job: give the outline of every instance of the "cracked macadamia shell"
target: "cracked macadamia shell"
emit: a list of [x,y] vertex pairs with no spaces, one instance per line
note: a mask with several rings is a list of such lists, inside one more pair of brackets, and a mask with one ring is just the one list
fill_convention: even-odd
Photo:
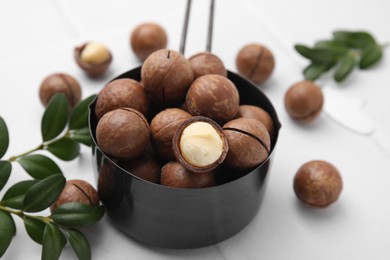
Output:
[[239,93],[234,83],[227,78],[220,75],[210,74],[197,78],[191,85],[186,96],[186,105],[190,114],[195,115],[208,117],[220,124],[223,124],[235,117],[238,111],[239,105]]
[[163,158],[169,160],[174,160],[175,156],[173,151],[172,144],[173,137],[176,131],[180,124],[192,116],[188,113],[178,108],[168,108],[158,113],[152,120],[150,124],[151,138],[152,145],[155,151]]
[[264,125],[268,131],[272,139],[273,133],[273,122],[271,116],[263,109],[257,106],[251,105],[241,105],[239,108],[236,118],[246,118],[255,119],[264,124]]
[[135,109],[141,113],[146,117],[148,113],[149,109],[149,102],[147,94],[142,85],[142,84],[135,80],[127,78],[122,78],[124,79],[119,79],[109,82],[100,92],[97,98],[95,111],[96,115],[99,119],[107,112],[118,108],[125,107],[129,107]]
[[223,131],[229,146],[229,150],[225,159],[224,164],[228,165],[229,167],[241,169],[248,169],[257,166],[267,158],[270,152],[271,143],[269,133],[263,124],[254,119],[243,118],[239,118],[230,121],[223,126]]
[[148,57],[143,64],[141,70],[141,80],[152,101],[156,102],[158,104],[173,104],[178,105],[183,102],[188,89],[193,80],[193,73],[189,61],[178,52],[166,49],[162,49],[154,52],[150,55]]
[[312,206],[319,207],[325,207],[337,201],[341,193],[343,185],[341,176],[336,167],[326,161],[314,160],[306,163],[299,168],[294,179],[294,190],[298,198],[303,202]]
[[133,51],[140,60],[144,61],[149,55],[155,51],[166,48],[168,40],[167,34],[163,28],[159,25],[155,23],[144,23],[137,26],[132,32],[130,38],[130,44]]
[[224,161],[229,149],[228,143],[219,124],[209,118],[200,116],[194,116],[181,123],[181,125],[177,128],[172,141],[173,150],[177,161],[187,169],[192,172],[200,173],[201,172],[209,172],[215,169]]
[[304,80],[296,83],[291,86],[287,91],[284,98],[284,103],[286,110],[291,117],[297,121],[307,123],[312,121],[317,118],[322,110],[324,99],[321,88],[313,82],[308,80]]
[[79,102],[81,98],[82,92],[80,85],[77,80],[73,77],[67,74],[63,73],[55,73],[46,77],[42,82],[40,86],[39,93],[40,99],[43,105],[46,106],[54,94],[58,93],[62,93],[66,96],[70,110]]
[[214,174],[211,172],[195,173],[190,171],[186,169],[179,163],[175,161],[172,161],[163,166],[161,173],[161,185],[168,186],[178,188],[201,188],[208,187],[216,185],[216,180]]
[[141,155],[146,149],[149,143],[150,132],[148,122],[142,114],[136,110],[129,108],[119,108],[106,113],[99,121],[96,128],[96,136],[97,142],[102,151],[116,158],[124,160],[131,160]]
[[242,48],[239,52],[236,57],[236,66],[240,74],[257,84],[261,84],[269,78],[274,70],[275,62],[272,52],[266,47],[260,44],[248,44]]
[[195,79],[201,76],[209,74],[217,74],[222,76],[227,77],[227,71],[222,60],[219,57],[212,53],[208,52],[202,52],[194,55],[189,58],[189,62],[190,62],[194,75],[194,79]]
[[[74,54],[75,60],[78,65],[88,76],[93,77],[98,77],[103,75],[108,69],[111,63],[113,58],[111,53],[108,49],[108,48],[104,46],[105,50],[106,54],[107,52],[106,58],[99,63],[92,63],[83,59],[83,52],[86,47],[90,44],[95,44],[92,42],[87,42],[83,44],[74,48]],[[101,55],[97,53],[96,53],[95,55]]]
[[75,179],[73,180],[68,180],[65,185],[60,195],[54,204],[50,208],[51,212],[55,211],[59,207],[63,204],[70,202],[77,202],[86,205],[96,206],[99,205],[99,197],[97,192],[94,187],[84,180]]

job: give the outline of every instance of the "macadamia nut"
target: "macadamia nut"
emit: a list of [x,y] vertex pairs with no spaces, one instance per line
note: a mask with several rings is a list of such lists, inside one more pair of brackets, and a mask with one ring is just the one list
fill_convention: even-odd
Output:
[[209,124],[205,122],[196,122],[186,127],[183,131],[180,140],[180,145],[181,153],[187,162],[195,166],[202,167],[209,165],[213,163],[222,155],[223,151],[223,144],[222,140],[220,136],[214,128]]
[[43,105],[46,106],[54,94],[58,93],[62,93],[66,96],[70,110],[81,100],[81,96],[82,92],[81,87],[77,80],[73,77],[67,74],[63,73],[55,73],[46,77],[42,82],[40,86],[39,93],[40,99]]
[[260,44],[248,44],[241,49],[237,55],[236,60],[236,65],[239,73],[250,80],[257,84],[260,84],[266,81],[271,75],[274,69],[275,63],[274,57],[270,50],[266,47]]
[[149,124],[143,115],[135,109],[127,108],[120,108],[107,112],[99,121],[96,128],[96,136],[97,142],[102,151],[119,159],[126,160],[131,160],[136,158],[142,154],[146,150],[149,143],[150,132],[149,129]]
[[176,158],[185,168],[193,172],[206,172],[214,169],[223,162],[228,151],[228,144],[220,126],[212,120],[206,117],[196,116],[197,117],[192,117],[183,122],[178,128],[175,133],[172,143]]
[[209,52],[202,52],[194,55],[189,58],[189,61],[191,65],[194,75],[194,79],[195,79],[201,76],[209,74],[217,74],[222,76],[227,77],[227,71],[224,65],[224,64],[220,58],[214,54]]
[[166,48],[168,40],[167,34],[163,28],[159,25],[155,23],[144,23],[139,25],[132,31],[130,39],[130,44],[132,49],[138,58],[143,61],[152,53],[155,51]]
[[87,63],[93,64],[95,65],[103,63],[109,59],[110,58],[110,54],[106,46],[100,43],[94,42],[89,42],[84,48],[81,53],[81,60]]
[[314,160],[306,163],[299,168],[294,178],[294,190],[298,198],[303,202],[309,205],[317,207],[325,207],[337,201],[341,193],[343,185],[341,176],[337,168],[328,162],[320,160]]
[[73,180],[68,180],[63,190],[58,198],[54,204],[50,207],[51,212],[55,211],[59,207],[64,204],[70,202],[75,202],[80,203],[86,205],[95,206],[99,205],[99,197],[97,192],[94,187],[84,180],[75,179]]
[[311,122],[318,117],[323,108],[324,99],[321,88],[313,82],[308,80],[304,80],[296,83],[291,86],[287,91],[284,98],[284,103],[286,110],[291,117],[296,120],[300,122],[306,123]]

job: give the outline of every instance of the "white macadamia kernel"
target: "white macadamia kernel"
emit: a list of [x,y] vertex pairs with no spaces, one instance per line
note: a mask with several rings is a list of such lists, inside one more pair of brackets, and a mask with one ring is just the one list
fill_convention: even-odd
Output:
[[81,60],[87,63],[95,65],[101,64],[105,62],[110,58],[110,54],[106,46],[100,43],[94,42],[92,42],[87,44],[84,48],[81,53]]
[[194,166],[200,167],[204,167],[210,165],[219,159],[223,152],[223,141],[221,137],[217,131],[213,126],[208,123],[204,122],[195,122],[186,127],[183,131],[180,140],[180,147],[181,153],[184,159],[190,164]]

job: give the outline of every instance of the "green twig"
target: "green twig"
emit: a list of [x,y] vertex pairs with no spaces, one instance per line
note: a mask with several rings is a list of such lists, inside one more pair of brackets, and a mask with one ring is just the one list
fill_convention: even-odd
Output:
[[18,155],[12,156],[8,159],[8,161],[13,162],[17,160],[19,158],[30,154],[39,150],[43,150],[47,149],[48,145],[64,137],[71,137],[71,133],[70,130],[67,130],[63,135],[57,138],[44,142],[35,148],[32,149]]
[[45,145],[41,144],[40,145],[33,149],[27,151],[18,155],[12,156],[7,160],[11,162],[18,160],[17,159],[24,156],[25,156],[34,152],[40,150],[44,148],[44,146]]
[[46,224],[53,222],[51,221],[53,220],[49,217],[35,216],[27,214],[25,214],[25,212],[21,210],[16,210],[2,206],[0,204],[0,210],[12,214],[16,215],[23,219],[27,218],[28,219],[32,219],[43,222]]

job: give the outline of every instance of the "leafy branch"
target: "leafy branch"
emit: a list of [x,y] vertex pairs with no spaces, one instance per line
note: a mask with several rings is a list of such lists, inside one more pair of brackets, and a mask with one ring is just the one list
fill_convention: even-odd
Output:
[[66,180],[57,164],[50,157],[35,152],[46,150],[59,159],[67,161],[72,160],[78,156],[80,151],[80,144],[91,145],[91,139],[88,128],[88,105],[95,96],[90,96],[79,103],[69,115],[66,97],[62,94],[55,94],[47,106],[41,121],[42,143],[35,148],[5,160],[2,159],[9,146],[9,135],[5,121],[0,116],[0,192],[8,181],[12,171],[12,163],[19,163],[22,167],[33,179],[21,181],[11,186],[0,201],[0,258],[4,255],[16,232],[16,228],[13,216],[17,216],[22,219],[26,230],[31,239],[42,245],[42,259],[58,259],[67,241],[69,242],[79,259],[91,259],[91,251],[88,239],[76,228],[95,223],[101,219],[104,214],[104,208],[100,206],[91,206],[73,202],[63,204],[48,216],[39,216],[28,214],[43,211],[52,205],[57,199],[65,186]]
[[333,77],[337,82],[341,82],[349,76],[356,67],[363,70],[371,68],[381,60],[383,55],[383,49],[388,45],[380,45],[370,33],[362,31],[351,32],[349,31],[334,31],[332,39],[317,41],[312,48],[301,44],[296,44],[294,47],[297,52],[305,58],[309,59],[310,63],[304,70],[303,72],[305,79],[313,81],[317,79],[323,74],[331,69],[334,69]]

